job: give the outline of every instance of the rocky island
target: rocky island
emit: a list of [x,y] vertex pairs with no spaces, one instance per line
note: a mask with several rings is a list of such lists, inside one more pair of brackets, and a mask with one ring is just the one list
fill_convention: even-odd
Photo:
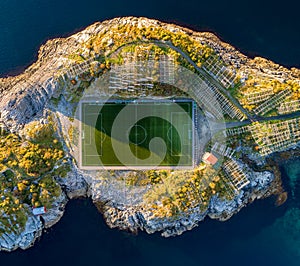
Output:
[[[110,227],[135,232],[141,230],[150,233],[159,232],[165,237],[179,235],[195,227],[207,217],[224,222],[254,200],[277,195],[276,205],[283,204],[287,197],[282,185],[278,162],[299,155],[300,127],[300,69],[288,69],[263,58],[249,58],[208,32],[195,32],[179,26],[145,18],[123,17],[93,24],[84,30],[69,37],[50,40],[40,48],[37,61],[19,75],[0,79],[0,250],[12,251],[18,248],[27,249],[39,238],[43,231],[58,222],[63,215],[67,201],[79,197],[90,197],[97,207]],[[117,134],[128,122],[127,139]]]

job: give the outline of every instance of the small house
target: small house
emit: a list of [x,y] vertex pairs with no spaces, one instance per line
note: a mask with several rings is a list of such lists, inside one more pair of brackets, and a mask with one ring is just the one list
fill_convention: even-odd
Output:
[[45,206],[41,207],[35,208],[34,207],[32,211],[35,216],[37,216],[45,214],[47,211]]
[[218,162],[218,158],[213,155],[212,153],[207,152],[203,155],[202,160],[203,162],[207,164],[214,165]]

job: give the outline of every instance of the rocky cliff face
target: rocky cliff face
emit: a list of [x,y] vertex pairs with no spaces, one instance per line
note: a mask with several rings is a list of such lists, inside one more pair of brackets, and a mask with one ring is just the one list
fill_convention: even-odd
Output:
[[56,82],[54,81],[53,77],[50,77],[42,83],[36,81],[34,85],[27,81],[21,82],[17,84],[12,88],[12,92],[7,94],[1,99],[0,103],[1,117],[8,127],[12,129],[21,125],[25,124],[38,114],[43,110],[47,102],[51,97],[57,86]]
[[59,178],[61,177],[56,178],[57,183],[58,182],[65,192],[68,198],[71,199],[83,197],[87,197],[89,194],[89,186],[86,180],[89,179],[83,175],[85,174],[79,172],[77,168],[73,167],[72,171],[69,172],[66,178]]
[[[251,182],[245,190],[241,190],[232,200],[228,200],[220,199],[217,195],[212,198],[208,209],[203,212],[199,208],[195,208],[188,213],[184,213],[174,218],[160,218],[156,217],[146,208],[136,202],[136,204],[120,204],[120,199],[116,202],[116,197],[112,196],[115,191],[112,186],[107,192],[102,190],[102,186],[91,186],[91,195],[98,209],[102,212],[107,223],[112,228],[118,228],[136,233],[140,230],[149,233],[160,232],[162,236],[166,237],[179,235],[186,231],[195,227],[208,216],[212,219],[216,219],[221,221],[225,221],[229,219],[243,208],[255,200],[269,196],[281,188],[281,184],[276,177],[272,173],[267,171],[263,172],[258,172],[250,171],[249,178]],[[127,202],[133,202],[137,200],[136,194],[123,192],[127,197]]]
[[60,196],[56,199],[52,205],[51,209],[47,210],[46,214],[44,214],[43,213],[42,218],[44,225],[45,228],[50,228],[60,220],[64,213],[65,206],[68,200],[67,197],[63,191]]
[[[44,214],[40,216],[34,216],[30,213],[26,225],[24,229],[21,233],[17,234],[13,233],[5,233],[0,236],[0,250],[7,251],[13,251],[19,248],[26,249],[32,246],[37,239],[41,236],[44,229],[52,227],[55,224],[61,219],[64,213],[65,207],[69,199],[74,198],[87,196],[88,187],[87,184],[83,178],[75,172],[74,173],[70,172],[68,177],[57,181],[61,184],[63,189],[62,193],[53,203],[51,208]],[[29,213],[31,212],[29,209]]]
[[11,234],[4,233],[0,238],[0,250],[8,251],[12,251],[18,249],[16,248],[26,249],[32,246],[36,240],[37,238],[41,236],[43,226],[41,221],[39,217],[29,216],[24,231],[19,234],[9,233]]

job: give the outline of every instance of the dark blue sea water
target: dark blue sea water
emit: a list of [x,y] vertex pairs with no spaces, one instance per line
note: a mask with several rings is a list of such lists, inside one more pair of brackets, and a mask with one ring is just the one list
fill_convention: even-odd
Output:
[[190,0],[181,1],[169,0],[153,0],[149,1],[127,0],[87,0],[83,1],[73,0],[66,0],[62,1],[56,0],[0,0],[0,74],[13,73],[17,70],[22,70],[23,66],[30,64],[35,58],[38,47],[48,39],[54,37],[63,36],[87,26],[93,22],[119,16],[126,16],[130,15],[151,17],[188,26],[194,29],[214,31],[224,40],[250,55],[260,55],[266,57],[286,66],[300,66],[299,1],[295,0],[278,1],[274,0],[216,0],[212,1]]
[[[67,206],[65,215],[60,222],[48,231],[34,247],[26,251],[18,251],[11,253],[0,253],[0,265],[22,266],[47,265],[132,265],[195,265],[199,266],[214,265],[249,265],[300,266],[300,160],[294,160],[282,166],[283,181],[290,197],[286,204],[280,207],[275,207],[273,198],[258,201],[243,210],[229,221],[223,223],[207,219],[195,229],[179,237],[166,239],[162,238],[157,234],[149,235],[142,233],[137,236],[111,229],[106,226],[101,216],[89,200],[72,200]],[[196,29],[213,31],[224,40],[239,48],[243,52],[251,56],[258,55],[269,58],[278,63],[288,66],[300,66],[299,2],[288,0],[279,2],[266,0],[202,1],[181,1],[177,4],[174,0],[156,1],[104,1],[96,0],[74,1],[0,0],[0,75],[4,76],[8,73],[17,73],[34,60],[39,46],[49,38],[67,35],[97,21],[119,16],[133,15],[150,17],[177,23]]]

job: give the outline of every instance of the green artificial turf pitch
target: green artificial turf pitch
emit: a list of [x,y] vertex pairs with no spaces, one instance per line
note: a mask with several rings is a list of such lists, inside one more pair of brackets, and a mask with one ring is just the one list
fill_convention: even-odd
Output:
[[[154,166],[163,167],[193,167],[193,115],[194,101],[187,100],[183,102],[133,102],[135,101],[102,103],[92,102],[85,102],[81,103],[81,167],[84,168],[116,168],[137,167],[150,168]],[[151,148],[150,141],[157,137],[161,138],[165,144],[165,151],[163,145],[157,144],[151,157],[149,149]],[[116,119],[120,112],[125,112],[124,117],[120,120]],[[117,134],[113,133],[113,125],[116,129]],[[115,147],[111,144],[114,139]],[[127,136],[128,144],[125,136]],[[116,147],[119,152],[116,152]]]

